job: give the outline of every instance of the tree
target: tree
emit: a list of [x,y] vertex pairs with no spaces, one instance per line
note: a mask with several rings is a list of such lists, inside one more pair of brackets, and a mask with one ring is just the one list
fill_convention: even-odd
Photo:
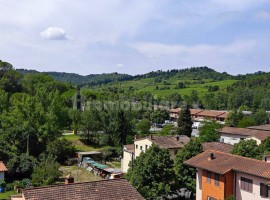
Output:
[[178,123],[178,130],[179,134],[184,135],[188,135],[186,136],[191,137],[192,130],[192,126],[193,122],[192,122],[190,110],[189,105],[185,105],[181,107],[181,110],[179,114]]
[[101,153],[102,151],[102,155],[105,165],[107,160],[113,153],[113,147],[109,146],[106,146],[102,148]]
[[64,138],[63,139],[57,138],[57,139],[51,142],[49,142],[46,148],[46,154],[51,156],[55,158],[57,162],[61,163],[62,164],[69,158],[73,156],[74,156],[75,152],[75,148],[73,144],[69,141]]
[[254,119],[256,125],[261,125],[266,124],[269,120],[269,118],[265,110],[261,109],[256,112],[255,113],[252,118]]
[[199,137],[201,142],[214,142],[219,141],[220,136],[219,131],[222,127],[223,126],[214,120],[210,121],[208,120],[204,120],[203,122],[203,126],[201,127],[199,127]]
[[132,185],[147,199],[158,199],[160,196],[168,194],[171,190],[171,185],[174,177],[173,168],[173,162],[170,158],[169,150],[160,148],[156,145],[151,145],[145,152],[140,154],[140,156],[136,158],[133,164],[133,168],[128,169],[127,178]]
[[270,137],[269,137],[265,139],[259,146],[263,154],[266,155],[270,154]]
[[237,127],[239,122],[244,116],[241,111],[233,110],[235,111],[230,112],[226,120],[226,126],[235,127]]
[[181,187],[185,187],[192,191],[194,194],[196,190],[196,168],[191,167],[184,164],[184,162],[193,157],[197,155],[203,151],[203,147],[198,139],[191,139],[189,143],[187,144],[177,153],[174,165],[174,168],[178,184]]
[[262,158],[262,152],[261,148],[257,146],[257,144],[255,140],[249,139],[251,140],[243,140],[236,144],[234,144],[234,146],[231,152],[233,154],[242,156],[256,159],[261,160]]
[[241,128],[245,128],[250,126],[254,126],[255,124],[255,122],[253,118],[246,116],[245,116],[238,122],[238,126],[236,127]]
[[138,122],[136,127],[140,134],[145,135],[149,134],[151,132],[149,131],[151,126],[150,125],[150,121],[147,119],[143,119]]
[[167,110],[158,108],[158,109],[151,112],[150,117],[152,122],[155,123],[161,124],[165,122],[164,121],[169,119],[169,114]]
[[0,89],[0,115],[1,115],[3,111],[8,109],[8,103],[9,105],[8,99],[8,95],[5,91]]
[[27,178],[31,177],[31,175],[35,166],[37,165],[37,161],[34,157],[27,154],[21,154],[17,156],[15,156],[9,160],[7,164],[7,168],[9,169],[9,175],[10,175],[14,178],[12,179],[21,178]]
[[59,170],[60,164],[55,161],[52,157],[46,157],[43,155],[41,155],[41,159],[39,164],[35,167],[32,176],[32,181],[35,186],[47,185],[51,185],[55,183],[58,179],[60,177],[61,173]]

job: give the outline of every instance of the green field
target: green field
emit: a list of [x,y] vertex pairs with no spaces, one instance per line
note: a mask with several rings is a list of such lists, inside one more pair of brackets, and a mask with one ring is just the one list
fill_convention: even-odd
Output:
[[[122,82],[118,83],[114,83],[104,86],[103,87],[116,87],[124,89],[126,91],[130,90],[131,87],[133,89],[132,90],[140,92],[141,91],[146,91],[151,93],[157,97],[166,97],[171,94],[176,92],[182,95],[190,95],[190,94],[192,90],[196,90],[198,93],[199,97],[201,97],[206,93],[208,92],[208,87],[211,86],[216,86],[220,87],[218,91],[223,91],[229,86],[238,81],[239,80],[229,80],[215,81],[211,79],[204,79],[200,81],[205,83],[198,83],[198,80],[189,79],[181,80],[178,79],[174,77],[171,78],[167,79],[166,80],[159,83],[155,83],[154,78],[148,78],[136,80]],[[179,81],[186,83],[187,83],[187,87],[185,88],[180,89],[176,89],[176,87]],[[163,88],[165,87],[167,89],[159,89],[155,88],[158,86],[158,88]],[[98,87],[95,89],[101,89],[102,87]]]
[[76,151],[85,151],[83,152],[89,151],[93,151],[98,150],[100,149],[89,145],[87,145],[80,141],[81,137],[80,139],[80,136],[72,134],[71,135],[67,135],[61,136],[66,139],[67,139],[67,140],[72,142],[76,149]]

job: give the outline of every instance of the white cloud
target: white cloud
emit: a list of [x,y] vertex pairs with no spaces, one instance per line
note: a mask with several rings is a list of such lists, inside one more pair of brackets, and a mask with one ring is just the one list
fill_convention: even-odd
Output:
[[117,66],[115,67],[121,68],[125,67],[123,66],[125,65],[120,63],[115,65]]
[[270,20],[270,12],[265,11],[261,11],[259,12],[255,15],[255,19]]
[[67,32],[63,29],[58,27],[50,27],[40,33],[41,38],[45,40],[63,40],[72,39],[65,33]]

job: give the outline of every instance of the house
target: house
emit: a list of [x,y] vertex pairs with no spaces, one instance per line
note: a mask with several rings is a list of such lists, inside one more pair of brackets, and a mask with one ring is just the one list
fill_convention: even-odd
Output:
[[0,180],[4,180],[5,178],[5,172],[9,171],[8,170],[5,165],[1,160],[0,163]]
[[238,200],[265,200],[269,197],[270,191],[270,163],[263,161],[230,154],[218,151],[208,150],[186,161],[185,164],[197,168],[196,181],[196,200],[224,200],[232,195]]
[[242,140],[252,139],[256,141],[258,145],[262,143],[261,142],[270,136],[270,131],[262,130],[247,128],[226,127],[225,127],[219,131],[220,133],[220,141],[225,143],[232,144],[232,145],[238,143]]
[[164,148],[169,150],[170,155],[171,159],[173,159],[174,160],[179,149],[189,142],[190,138],[184,135],[168,136],[157,136],[152,135],[145,137],[141,138],[135,137],[134,144],[125,145],[123,149],[123,158],[121,162],[121,168],[124,173],[126,173],[129,168],[129,164],[131,161],[132,163],[135,158],[139,156],[141,152],[145,152],[152,144],[155,144],[161,148]]
[[17,195],[11,196],[11,200],[71,200],[69,199],[77,200],[109,200],[107,199],[114,200],[142,200],[144,199],[139,192],[137,192],[135,188],[129,184],[127,180],[123,179],[115,179],[111,180],[105,180],[89,182],[77,183],[73,183],[67,182],[67,184],[49,186],[43,187],[39,187],[27,189],[22,190],[22,195]]
[[[217,121],[221,123],[224,123],[226,118],[227,118],[228,114],[228,112],[226,111],[206,110],[196,109],[190,109],[191,115],[193,121],[202,121],[205,119],[212,119]],[[177,108],[175,109],[171,109],[170,112],[170,116],[171,120],[175,122],[178,120],[180,111],[181,111],[181,108]]]
[[[179,114],[181,110],[181,108],[174,108],[176,109],[171,109],[170,112],[170,117],[172,121],[177,122],[178,118],[179,118]],[[191,116],[193,120],[196,118],[197,118],[197,114],[203,111],[204,110],[198,109],[190,109]]]

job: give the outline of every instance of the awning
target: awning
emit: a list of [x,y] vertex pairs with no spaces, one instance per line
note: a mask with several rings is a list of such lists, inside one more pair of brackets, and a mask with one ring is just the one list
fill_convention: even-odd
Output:
[[101,169],[108,168],[106,167],[108,166],[97,163],[93,163],[92,165],[100,169]]

